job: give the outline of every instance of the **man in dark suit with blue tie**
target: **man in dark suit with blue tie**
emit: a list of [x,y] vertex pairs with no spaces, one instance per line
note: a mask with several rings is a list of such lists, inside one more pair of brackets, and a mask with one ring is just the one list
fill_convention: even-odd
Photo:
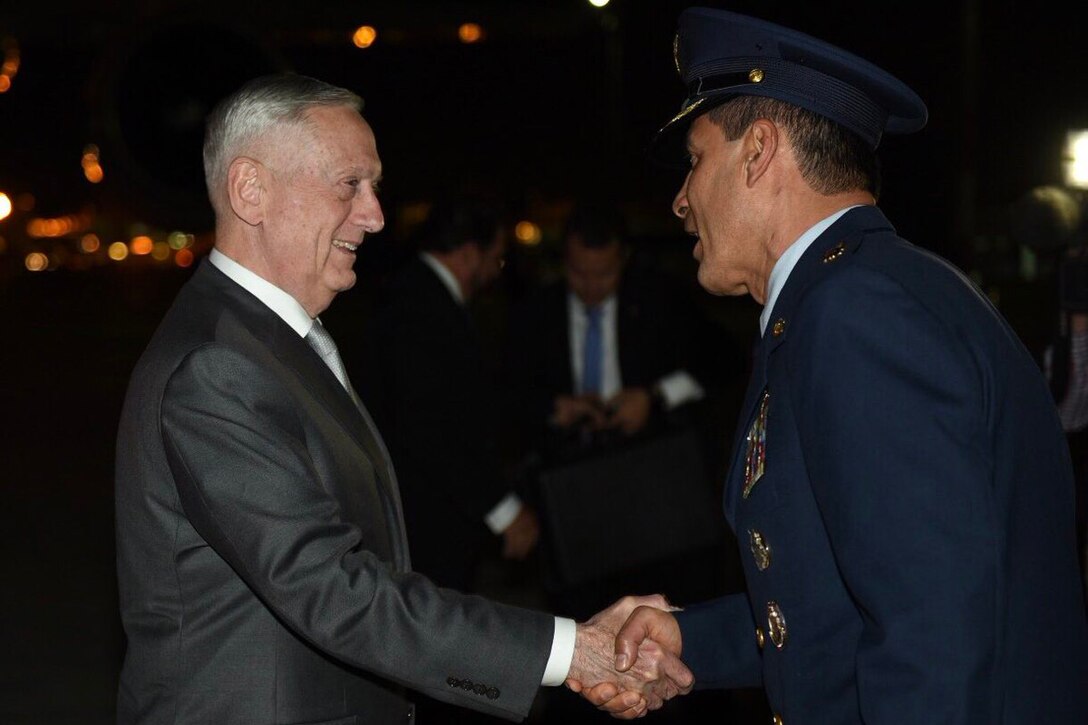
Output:
[[763,306],[760,340],[725,491],[724,513],[742,544],[747,593],[693,605],[674,615],[637,609],[616,641],[621,661],[647,633],[680,644],[701,688],[762,684],[778,724],[1082,724],[1088,722],[1088,634],[1075,545],[1073,472],[1057,413],[1039,367],[998,311],[953,265],[899,237],[876,204],[879,187],[875,151],[883,134],[915,132],[927,122],[926,106],[906,85],[869,62],[799,32],[725,11],[695,8],[681,14],[676,49],[678,68],[689,93],[681,111],[659,134],[659,144],[686,140],[688,173],[672,207],[694,240],[699,282],[713,294],[749,294]]
[[360,97],[312,78],[284,74],[254,79],[220,103],[208,120],[204,167],[217,222],[215,247],[183,288],[134,369],[123,409],[116,450],[116,534],[121,618],[128,641],[116,705],[118,723],[326,723],[330,725],[412,723],[406,687],[452,704],[513,720],[526,717],[540,685],[560,685],[567,676],[622,682],[626,709],[642,712],[688,686],[690,675],[670,650],[647,649],[638,676],[617,675],[608,668],[614,632],[636,601],[626,599],[584,624],[438,587],[411,569],[396,478],[381,438],[351,386],[331,337],[319,319],[337,294],[355,284],[355,252],[367,235],[381,231],[385,221],[375,189],[382,169],[373,132],[360,114]]
[[562,456],[591,442],[638,434],[664,413],[696,407],[706,397],[709,358],[699,355],[695,348],[697,323],[683,292],[655,270],[646,270],[633,263],[625,222],[617,207],[602,203],[583,203],[574,209],[563,227],[563,277],[530,295],[516,310],[511,328],[509,370],[516,391],[514,416],[521,419],[527,445],[549,456]]

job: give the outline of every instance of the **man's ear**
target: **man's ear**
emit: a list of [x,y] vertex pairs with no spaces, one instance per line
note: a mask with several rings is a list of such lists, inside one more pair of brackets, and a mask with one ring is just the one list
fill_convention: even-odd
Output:
[[247,157],[238,157],[231,162],[227,175],[227,189],[230,206],[235,215],[249,225],[255,226],[264,220],[264,204],[267,199],[267,193],[264,188],[263,181],[266,170],[260,162]]
[[760,118],[753,122],[745,136],[745,168],[746,180],[749,186],[755,183],[769,167],[776,154],[780,139],[780,133],[777,125],[768,119]]

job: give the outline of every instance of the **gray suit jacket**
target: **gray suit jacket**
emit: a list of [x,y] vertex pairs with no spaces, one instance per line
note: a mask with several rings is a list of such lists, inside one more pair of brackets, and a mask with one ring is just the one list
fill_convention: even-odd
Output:
[[118,694],[119,723],[391,723],[408,721],[411,708],[401,689],[406,686],[445,701],[515,720],[527,715],[540,682],[552,639],[553,617],[443,590],[411,571],[395,478],[383,445],[364,410],[357,407],[316,353],[271,310],[205,260],[180,293],[134,370],[123,410],[116,451],[116,524],[121,616],[128,641]]

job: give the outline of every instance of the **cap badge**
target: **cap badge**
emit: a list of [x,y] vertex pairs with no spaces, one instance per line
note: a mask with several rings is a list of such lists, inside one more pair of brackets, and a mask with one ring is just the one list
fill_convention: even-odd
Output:
[[757,84],[762,82],[764,78],[764,71],[759,68],[755,68],[750,70],[748,74],[748,79],[751,83],[755,83]]

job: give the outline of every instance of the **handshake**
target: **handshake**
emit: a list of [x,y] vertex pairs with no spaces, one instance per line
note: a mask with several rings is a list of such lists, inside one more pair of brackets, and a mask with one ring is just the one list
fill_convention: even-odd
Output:
[[681,660],[681,635],[677,621],[669,612],[676,611],[662,595],[624,597],[586,622],[577,624],[575,650],[565,685],[599,708],[620,719],[632,719],[657,709],[674,696],[691,692],[695,677]]

